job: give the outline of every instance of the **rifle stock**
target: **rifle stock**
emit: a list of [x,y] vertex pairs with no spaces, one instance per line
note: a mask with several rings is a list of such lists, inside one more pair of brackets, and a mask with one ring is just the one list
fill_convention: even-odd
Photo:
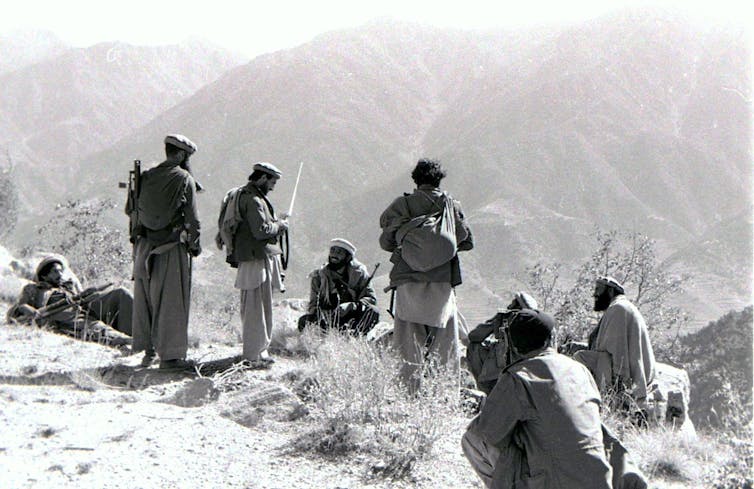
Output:
[[64,298],[47,305],[37,310],[36,320],[44,320],[56,314],[64,311],[72,307],[84,305],[94,299],[96,293],[103,291],[113,285],[112,281],[100,286],[92,287],[85,290],[79,294]]
[[[132,244],[135,242],[139,232],[138,205],[138,199],[140,191],[141,181],[141,160],[134,160],[134,166],[133,170],[129,171],[129,180],[127,184],[128,192],[127,200],[125,209],[125,213],[129,216],[129,237]],[[122,183],[119,185],[124,188],[125,184]]]

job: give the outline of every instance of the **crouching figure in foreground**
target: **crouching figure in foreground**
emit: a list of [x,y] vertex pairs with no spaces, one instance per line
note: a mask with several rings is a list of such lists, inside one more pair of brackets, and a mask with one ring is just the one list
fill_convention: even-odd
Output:
[[514,362],[504,370],[478,416],[472,420],[462,440],[463,451],[487,488],[550,488],[573,489],[646,488],[647,484],[643,476],[627,460],[627,453],[618,440],[601,424],[600,415],[601,398],[591,373],[581,364],[556,352],[551,345],[555,323],[551,316],[535,310],[525,309],[515,314],[510,323],[509,331]]
[[83,340],[97,342],[116,347],[131,345],[131,320],[133,304],[133,296],[124,288],[110,288],[108,284],[101,287],[93,287],[83,290],[79,281],[70,270],[64,257],[57,255],[51,255],[44,258],[36,268],[33,282],[24,287],[16,303],[7,312],[7,321],[26,322],[48,327],[57,332]]

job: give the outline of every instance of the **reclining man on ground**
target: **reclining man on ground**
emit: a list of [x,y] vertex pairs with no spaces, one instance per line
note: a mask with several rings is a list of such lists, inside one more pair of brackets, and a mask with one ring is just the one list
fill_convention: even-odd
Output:
[[371,284],[371,277],[366,267],[355,258],[356,249],[354,245],[345,239],[337,238],[331,240],[329,254],[327,263],[311,273],[310,299],[308,305],[308,312],[299,318],[298,328],[301,332],[309,322],[317,324],[323,329],[334,328],[352,333],[365,334],[370,331],[379,320],[379,314],[376,307],[377,302],[375,292]]
[[525,292],[521,291],[516,294],[507,308],[497,313],[490,319],[478,325],[475,329],[468,333],[468,343],[466,357],[468,368],[474,377],[478,389],[486,394],[491,392],[501,372],[511,361],[509,357],[509,339],[506,332],[511,312],[523,309],[537,309],[538,305],[535,299]]
[[124,288],[114,288],[104,291],[97,287],[82,290],[80,282],[70,270],[64,256],[52,255],[44,258],[36,268],[34,281],[23,288],[17,302],[8,311],[6,319],[10,321],[24,322],[49,327],[56,332],[72,336],[78,339],[106,344],[115,347],[131,345],[131,321],[133,302],[132,295]]

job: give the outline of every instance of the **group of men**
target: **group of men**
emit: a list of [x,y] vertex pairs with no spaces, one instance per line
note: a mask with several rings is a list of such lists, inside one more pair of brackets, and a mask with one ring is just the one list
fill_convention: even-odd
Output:
[[[654,377],[654,358],[645,322],[618,280],[606,276],[596,280],[594,309],[605,313],[590,338],[588,348],[578,353],[575,360],[555,352],[553,339],[556,323],[527,293],[518,293],[507,309],[468,334],[467,360],[480,388],[489,394],[478,416],[471,422],[463,439],[463,450],[487,487],[646,487],[637,472],[613,471],[619,444],[600,423],[601,392],[617,386],[640,407],[646,407],[647,391]],[[130,295],[118,289],[109,302],[119,304],[115,318],[99,295],[76,303],[78,309],[56,317],[39,313],[59,299],[80,300],[80,291],[60,278],[66,266],[63,258],[44,259],[38,266],[34,283],[26,287],[9,315],[43,320],[82,338],[127,345],[131,334],[133,352],[145,351],[141,364],[147,368],[158,358],[161,369],[185,369],[193,365],[186,359],[192,258],[201,253],[196,200],[197,184],[190,171],[189,160],[198,147],[185,136],[174,134],[165,137],[165,161],[141,174],[138,192],[125,209],[132,220],[134,293],[131,310]],[[461,359],[461,321],[454,290],[462,281],[458,252],[472,250],[475,242],[459,202],[439,187],[446,173],[438,161],[421,158],[411,173],[416,189],[395,199],[380,216],[380,247],[391,254],[390,285],[394,349],[402,358],[401,380],[411,394],[419,391],[427,362],[433,362],[458,378]],[[279,238],[288,230],[288,214],[277,215],[268,197],[283,173],[271,163],[256,163],[246,184],[228,191],[223,202],[215,242],[226,254],[226,261],[236,268],[235,288],[240,290],[243,356],[252,366],[267,367],[275,361],[268,352],[273,325],[272,292],[284,290]],[[380,318],[370,272],[356,258],[356,247],[344,238],[332,239],[326,264],[311,273],[308,311],[299,319],[299,327],[335,328],[357,334],[368,332]]]

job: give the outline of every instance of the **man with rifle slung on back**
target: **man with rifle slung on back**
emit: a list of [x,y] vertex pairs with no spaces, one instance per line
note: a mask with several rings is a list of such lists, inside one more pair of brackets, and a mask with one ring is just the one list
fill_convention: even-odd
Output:
[[332,328],[365,335],[379,321],[379,314],[376,307],[377,300],[374,289],[371,284],[374,273],[370,275],[366,267],[355,258],[356,249],[353,244],[342,238],[331,239],[327,264],[315,270],[310,274],[311,284],[307,314],[301,316],[298,322],[298,328],[301,332],[309,322],[317,324],[323,329]]
[[115,347],[130,345],[132,300],[130,294],[123,288],[114,288],[105,292],[112,284],[107,284],[82,290],[79,282],[71,273],[64,258],[56,255],[51,255],[44,258],[37,267],[33,282],[24,287],[16,304],[11,307],[7,314],[7,321],[29,322],[49,327],[56,332],[72,336],[78,339],[106,344]]
[[189,157],[198,149],[185,135],[173,134],[165,138],[166,161],[134,177],[137,189],[133,187],[126,210],[131,220],[131,238],[134,245],[133,279],[134,283],[133,346],[134,352],[145,351],[141,366],[149,366],[158,354],[161,369],[188,369],[194,365],[186,360],[188,345],[188,328],[191,278],[191,259],[201,253],[199,223],[195,198],[197,189],[196,182],[187,170]]

